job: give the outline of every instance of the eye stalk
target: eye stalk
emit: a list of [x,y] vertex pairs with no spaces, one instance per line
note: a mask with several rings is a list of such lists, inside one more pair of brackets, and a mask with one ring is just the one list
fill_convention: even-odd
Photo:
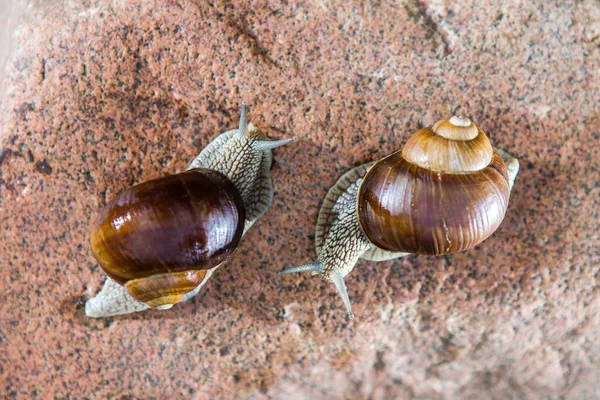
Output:
[[342,273],[338,271],[332,271],[326,272],[323,267],[323,263],[319,262],[312,263],[286,269],[278,272],[279,275],[303,272],[313,272],[314,274],[318,274],[326,281],[334,284],[347,310],[348,315],[350,320],[354,318],[349,297]]
[[247,109],[245,100],[242,104],[242,108],[238,131],[240,136],[253,139],[252,144],[254,151],[259,152],[268,151],[288,144],[297,140],[296,136],[285,139],[277,140],[267,140],[261,139],[265,136],[254,127],[252,123],[248,124],[247,121]]

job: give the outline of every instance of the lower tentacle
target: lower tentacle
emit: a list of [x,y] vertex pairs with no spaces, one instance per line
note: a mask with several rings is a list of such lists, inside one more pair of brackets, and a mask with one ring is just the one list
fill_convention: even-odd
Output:
[[346,307],[350,319],[354,318],[344,278],[347,274],[351,272],[360,256],[373,247],[363,233],[356,218],[355,208],[351,202],[343,207],[333,209],[337,214],[321,248],[317,262],[290,268],[279,272],[281,274],[304,272],[312,272],[321,276],[325,281],[334,283]]

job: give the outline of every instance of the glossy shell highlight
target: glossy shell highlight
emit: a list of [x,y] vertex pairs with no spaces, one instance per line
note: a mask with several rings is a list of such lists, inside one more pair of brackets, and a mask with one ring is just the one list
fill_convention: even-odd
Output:
[[182,296],[199,285],[208,270],[227,260],[237,246],[242,235],[245,217],[242,198],[233,184],[226,176],[216,171],[207,169],[193,169],[185,172],[148,181],[127,189],[106,205],[93,225],[90,243],[93,254],[106,274],[118,283],[124,285],[132,297],[153,307],[163,307],[178,302]]
[[357,204],[358,219],[365,234],[375,246],[388,251],[438,255],[466,250],[476,245],[491,235],[502,222],[508,205],[509,190],[507,169],[501,157],[494,150],[489,165],[478,171],[463,173],[451,173],[424,168],[407,161],[400,150],[377,162],[366,175],[359,190]]

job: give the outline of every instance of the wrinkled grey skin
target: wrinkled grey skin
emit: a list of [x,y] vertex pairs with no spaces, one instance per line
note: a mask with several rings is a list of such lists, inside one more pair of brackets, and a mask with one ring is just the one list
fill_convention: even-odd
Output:
[[[320,210],[318,218],[315,241],[318,261],[287,269],[278,273],[283,274],[302,272],[310,272],[318,275],[327,282],[334,283],[343,301],[350,319],[354,318],[346,286],[343,278],[352,271],[359,258],[376,262],[394,259],[408,255],[410,253],[396,253],[383,250],[371,244],[363,232],[358,220],[356,207],[358,191],[363,178],[375,162],[371,162],[357,167],[344,174],[329,191]],[[504,160],[507,167],[509,179],[509,188],[511,191],[519,169],[519,161],[501,149],[495,149]]]
[[[250,123],[246,123],[246,106],[243,102],[239,128],[225,132],[209,143],[191,163],[186,170],[194,168],[208,168],[216,170],[227,176],[239,191],[243,200],[246,211],[246,219],[243,233],[245,234],[250,228],[271,206],[273,198],[273,188],[270,173],[272,158],[271,150],[296,140],[296,137],[275,141],[270,140]],[[146,310],[151,307],[132,298],[124,287],[107,277],[104,287],[95,297],[88,300],[85,305],[85,314],[89,317],[99,318],[131,313]],[[210,277],[221,264],[208,271],[199,287],[183,296],[182,302],[188,300],[195,296]]]

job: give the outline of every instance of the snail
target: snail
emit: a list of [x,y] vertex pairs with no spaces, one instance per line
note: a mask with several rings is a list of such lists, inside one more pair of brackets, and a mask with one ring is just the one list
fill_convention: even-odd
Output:
[[244,101],[238,128],[223,133],[205,147],[184,172],[144,182],[126,189],[106,205],[92,225],[90,244],[92,253],[108,277],[104,286],[97,296],[86,302],[85,312],[88,317],[104,317],[130,313],[153,308],[163,310],[195,296],[218,267],[229,258],[243,235],[272,206],[273,190],[270,173],[272,159],[271,150],[294,141],[296,137],[280,140],[270,140],[254,126],[246,123],[246,106]]
[[491,235],[503,220],[508,204],[510,192],[519,169],[519,161],[502,150],[493,148],[486,134],[467,118],[456,115],[449,120],[444,120],[416,132],[401,149],[378,161],[361,165],[344,174],[328,192],[318,215],[315,242],[318,261],[280,271],[280,274],[311,272],[334,284],[342,299],[350,319],[354,318],[344,279],[352,270],[359,258],[372,261],[385,261],[411,254],[442,255],[470,249]]

